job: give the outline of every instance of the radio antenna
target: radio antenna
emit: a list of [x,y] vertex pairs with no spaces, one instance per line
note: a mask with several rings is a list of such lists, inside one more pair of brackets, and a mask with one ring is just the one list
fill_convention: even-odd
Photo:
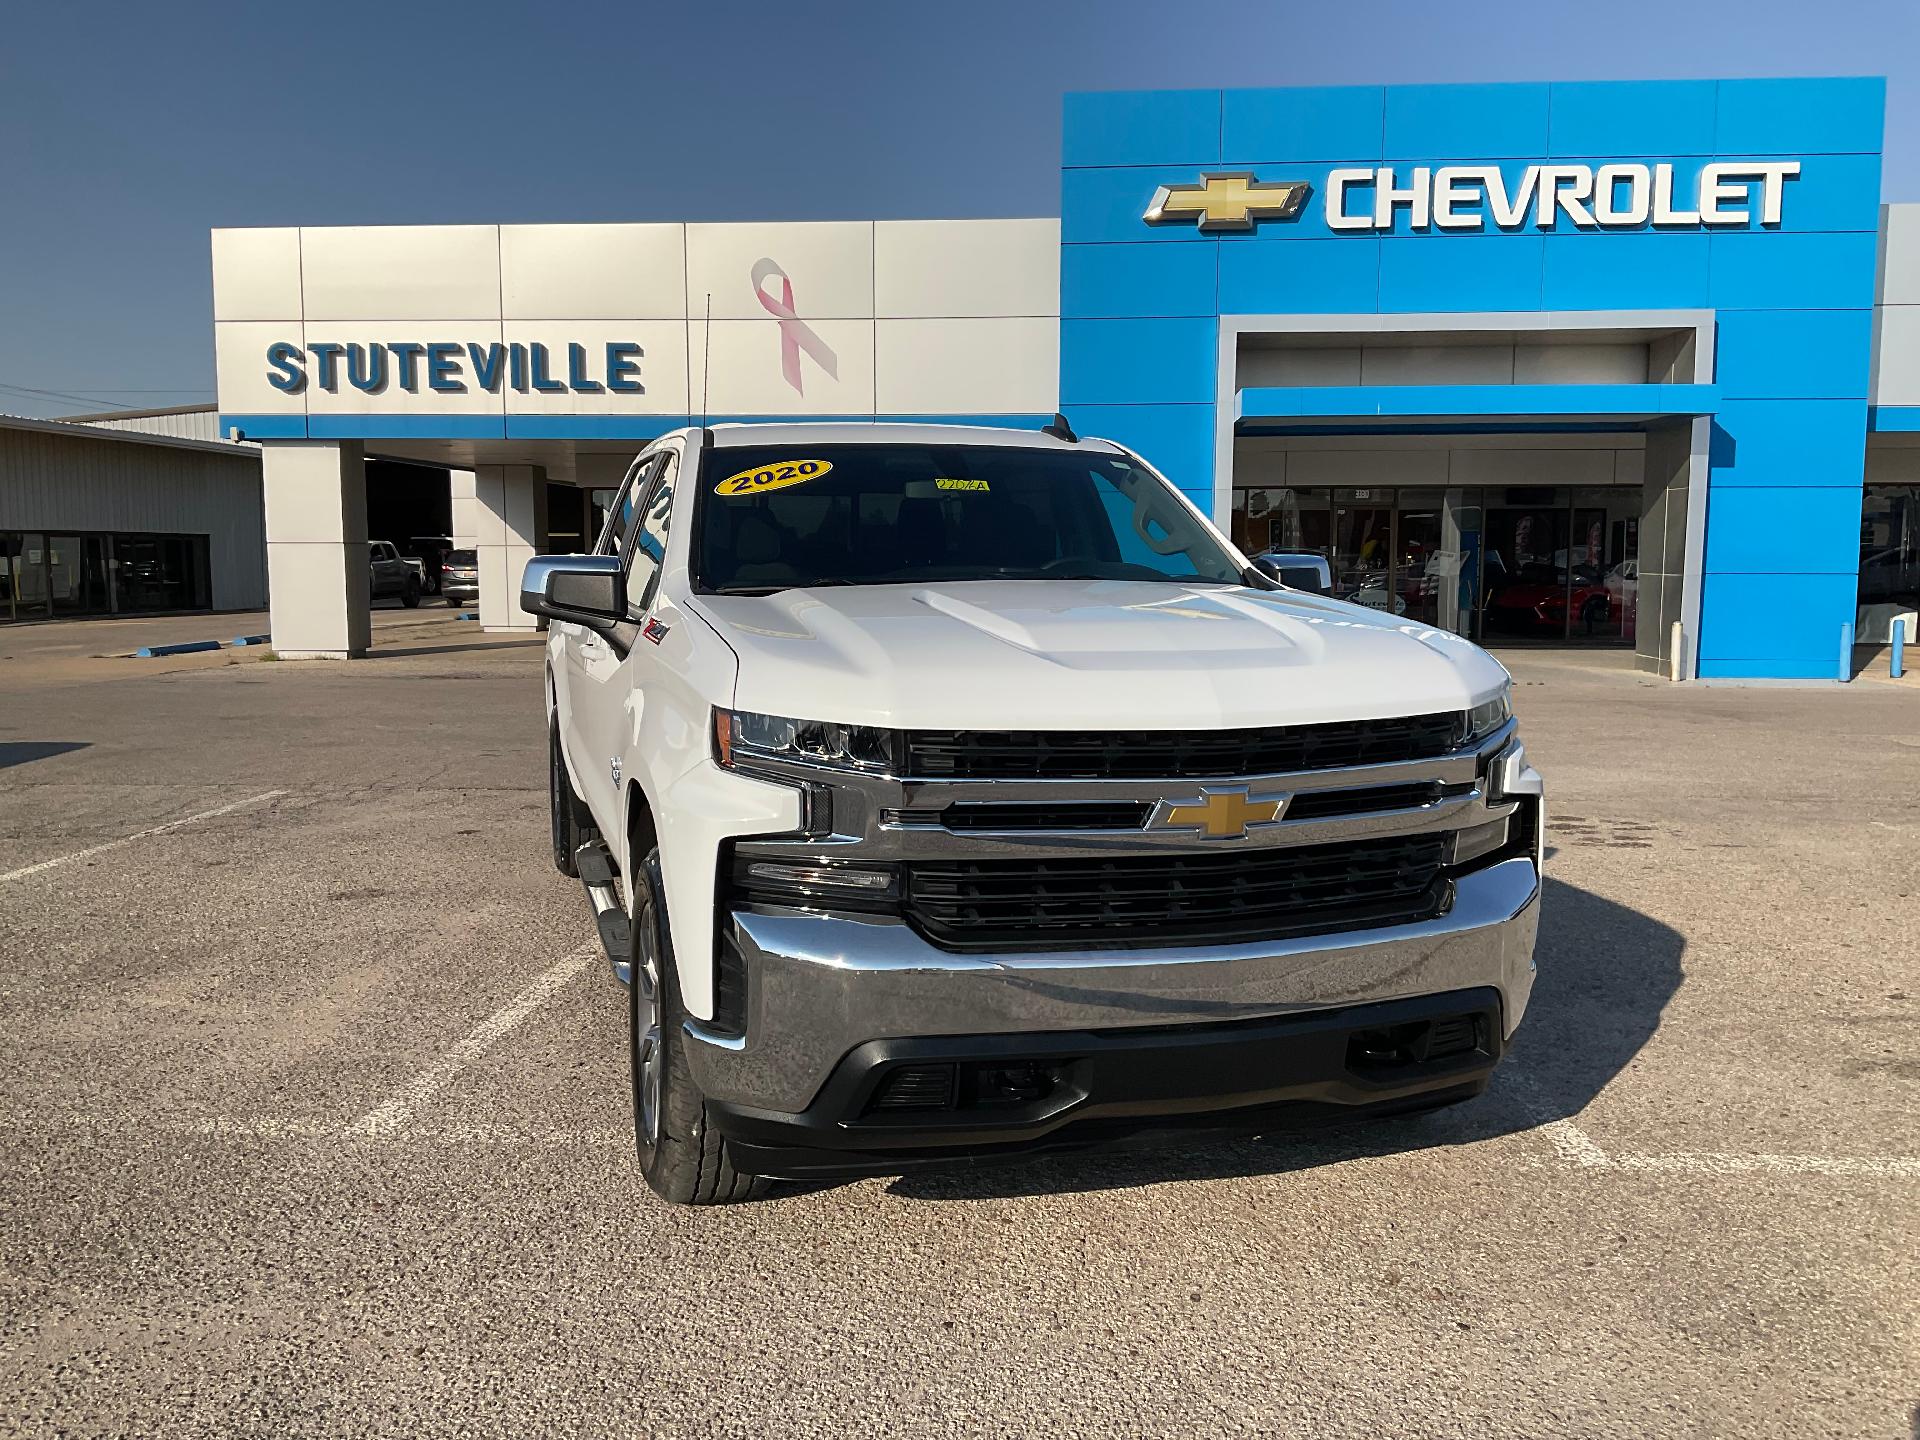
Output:
[[705,299],[705,313],[703,343],[702,398],[701,411],[701,427],[705,429],[707,422],[708,391],[710,380],[711,328],[711,292],[707,292]]

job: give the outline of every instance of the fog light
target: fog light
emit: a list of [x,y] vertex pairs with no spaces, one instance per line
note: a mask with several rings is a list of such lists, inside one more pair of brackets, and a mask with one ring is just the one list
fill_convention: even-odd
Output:
[[1458,866],[1499,850],[1506,844],[1508,835],[1508,819],[1504,817],[1491,823],[1454,832],[1451,864]]
[[975,1072],[975,1097],[978,1104],[1015,1106],[1030,1104],[1045,1098],[1054,1088],[1058,1076],[1055,1067],[1045,1064],[1025,1062],[1005,1065],[980,1065]]
[[753,861],[746,866],[748,880],[771,886],[800,889],[839,889],[868,894],[878,894],[890,891],[895,883],[892,872],[884,870],[858,869],[850,867],[763,861]]

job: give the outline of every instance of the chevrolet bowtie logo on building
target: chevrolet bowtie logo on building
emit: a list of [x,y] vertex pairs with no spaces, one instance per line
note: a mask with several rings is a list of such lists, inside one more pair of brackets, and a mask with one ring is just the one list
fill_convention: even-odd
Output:
[[1173,224],[1196,219],[1201,232],[1247,231],[1264,219],[1294,219],[1301,211],[1312,188],[1306,181],[1258,182],[1252,172],[1205,173],[1199,183],[1159,186],[1142,218],[1149,224]]
[[1244,839],[1250,831],[1280,823],[1291,795],[1283,792],[1254,795],[1244,786],[1205,787],[1194,799],[1160,800],[1148,818],[1147,829],[1165,833],[1189,833],[1206,840]]

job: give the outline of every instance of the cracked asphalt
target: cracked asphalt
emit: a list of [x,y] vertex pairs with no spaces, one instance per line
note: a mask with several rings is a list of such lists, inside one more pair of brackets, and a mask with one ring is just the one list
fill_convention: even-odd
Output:
[[[1920,1434],[1920,905],[1911,876],[1920,832],[1920,682],[1864,678],[1845,690],[1673,688],[1606,656],[1510,652],[1523,731],[1551,789],[1549,879],[1534,1005],[1490,1094],[1447,1114],[1337,1132],[802,1190],[727,1211],[672,1211],[650,1200],[631,1163],[622,994],[598,961],[562,974],[517,1023],[476,1049],[467,1037],[594,938],[587,902],[547,861],[538,645],[423,611],[376,613],[377,656],[357,664],[277,663],[230,652],[160,662],[99,658],[150,640],[243,633],[246,617],[0,629],[0,875],[0,907],[0,1433],[37,1436],[710,1435],[1891,1436]],[[388,1131],[359,1125],[382,1104],[419,1094]]]

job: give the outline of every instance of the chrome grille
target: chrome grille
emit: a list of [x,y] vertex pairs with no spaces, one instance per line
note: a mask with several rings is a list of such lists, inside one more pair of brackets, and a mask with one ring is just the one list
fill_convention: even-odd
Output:
[[909,731],[904,742],[906,774],[915,779],[1205,779],[1407,762],[1442,757],[1460,746],[1464,737],[1464,716],[1456,711],[1406,717],[1234,730],[1071,732],[1025,731]]

